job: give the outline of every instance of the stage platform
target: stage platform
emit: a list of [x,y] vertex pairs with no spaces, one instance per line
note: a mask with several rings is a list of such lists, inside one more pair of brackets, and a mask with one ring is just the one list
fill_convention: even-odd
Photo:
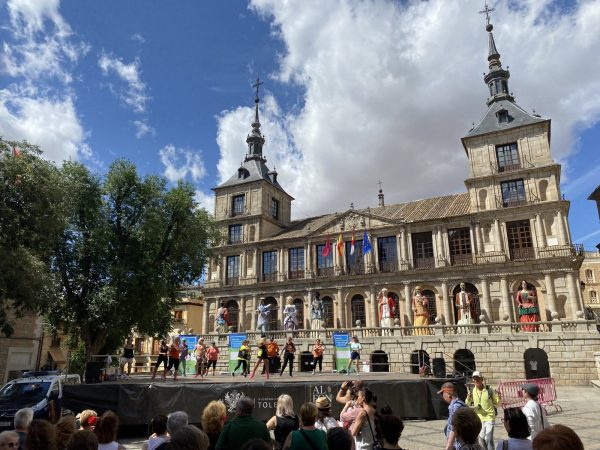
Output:
[[453,381],[463,399],[466,393],[465,379],[422,378],[418,376],[394,373],[365,373],[348,375],[335,373],[312,374],[304,372],[292,376],[274,374],[268,380],[258,374],[253,381],[241,376],[219,375],[202,379],[190,376],[180,377],[176,383],[170,378],[165,381],[151,380],[150,376],[136,375],[127,380],[92,384],[66,385],[63,389],[63,406],[75,412],[90,408],[100,413],[106,410],[113,410],[118,414],[122,425],[136,425],[147,424],[154,416],[180,410],[187,411],[192,423],[199,423],[203,408],[212,400],[221,400],[227,405],[229,417],[233,415],[235,403],[240,396],[244,395],[255,399],[255,417],[266,421],[274,415],[277,397],[284,393],[292,396],[296,411],[305,401],[313,401],[323,394],[332,400],[332,414],[337,418],[343,406],[334,401],[342,381],[361,379],[378,397],[378,407],[389,404],[395,413],[405,418],[440,419],[447,417],[447,406],[436,392],[445,381]]

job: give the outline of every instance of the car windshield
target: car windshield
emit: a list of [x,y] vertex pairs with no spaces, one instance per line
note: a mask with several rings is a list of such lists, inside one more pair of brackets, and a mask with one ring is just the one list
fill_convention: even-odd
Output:
[[22,383],[7,384],[0,392],[0,401],[4,402],[17,401],[21,404],[25,403],[35,404],[41,401],[47,394],[51,383],[49,382],[26,382]]

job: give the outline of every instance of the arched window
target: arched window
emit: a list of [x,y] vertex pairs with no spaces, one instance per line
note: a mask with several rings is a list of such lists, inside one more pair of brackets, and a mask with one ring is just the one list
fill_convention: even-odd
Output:
[[278,305],[277,300],[273,297],[265,297],[265,304],[271,304],[269,319],[269,323],[268,328],[270,330],[279,330],[280,326],[278,316]]
[[394,292],[388,292],[388,296],[392,297],[394,304],[395,309],[394,314],[394,319],[398,318],[399,320],[400,316],[400,311],[399,296]]
[[305,329],[306,327],[305,323],[304,322],[304,303],[303,299],[299,298],[293,299],[293,303],[296,307],[297,315],[298,329]]
[[428,311],[429,313],[428,324],[435,324],[435,319],[437,316],[437,311],[436,298],[435,293],[431,290],[426,289],[421,292],[422,296],[426,297],[428,301]]
[[232,299],[232,300],[227,301],[225,305],[228,311],[229,326],[232,327],[233,332],[237,332],[238,330],[239,307],[237,301]]
[[594,304],[598,304],[598,296],[596,291],[590,291],[590,303]]
[[[465,283],[465,291],[471,294],[471,316],[474,323],[480,323],[479,316],[481,315],[481,311],[479,298],[479,294],[477,288],[473,284],[469,283]],[[456,303],[456,296],[460,290],[460,285],[457,285],[452,292],[453,309],[454,311],[455,323],[458,323],[457,316],[458,318],[458,307]]]
[[334,321],[333,301],[331,297],[327,296],[322,298],[324,317],[324,324],[325,328],[335,328]]
[[482,210],[486,210],[487,208],[487,190],[483,189],[479,191],[479,209]]
[[594,274],[592,270],[590,269],[586,269],[585,271],[585,275],[586,283],[594,283]]
[[358,321],[360,322],[360,326],[362,327],[366,326],[366,321],[365,306],[364,299],[362,295],[356,294],[358,295],[353,296],[351,300],[351,327],[355,327]]
[[546,201],[547,199],[547,193],[548,181],[546,180],[541,180],[539,183],[539,193],[540,201]]

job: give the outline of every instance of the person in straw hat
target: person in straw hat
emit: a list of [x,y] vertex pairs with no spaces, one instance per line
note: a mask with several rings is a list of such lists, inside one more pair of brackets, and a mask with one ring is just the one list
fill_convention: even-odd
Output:
[[321,396],[316,399],[315,403],[318,409],[317,419],[315,423],[315,427],[325,432],[332,428],[340,426],[337,420],[331,416],[331,403],[329,399],[325,396]]

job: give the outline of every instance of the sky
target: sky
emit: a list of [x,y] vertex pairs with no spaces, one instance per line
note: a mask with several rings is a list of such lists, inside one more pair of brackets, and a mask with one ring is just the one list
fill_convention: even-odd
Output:
[[[234,174],[244,157],[253,114],[253,84],[258,76],[262,81],[260,113],[268,167],[277,169],[281,186],[294,197],[292,216],[298,219],[329,212],[376,206],[380,179],[387,205],[463,191],[469,167],[460,140],[485,112],[487,91],[482,74],[487,71],[487,37],[482,0],[249,0],[161,2],[157,0],[0,0],[0,136],[8,140],[27,140],[40,146],[46,157],[57,162],[77,159],[102,175],[116,158],[128,158],[145,174],[163,174],[171,184],[183,179],[195,184],[199,204],[213,211],[213,188]],[[552,120],[552,155],[562,166],[562,194],[571,202],[570,221],[573,240],[591,250],[600,240],[600,226],[595,206],[587,197],[600,183],[600,26],[600,1],[490,0],[495,39],[503,65],[511,70],[509,86],[520,106]]]

